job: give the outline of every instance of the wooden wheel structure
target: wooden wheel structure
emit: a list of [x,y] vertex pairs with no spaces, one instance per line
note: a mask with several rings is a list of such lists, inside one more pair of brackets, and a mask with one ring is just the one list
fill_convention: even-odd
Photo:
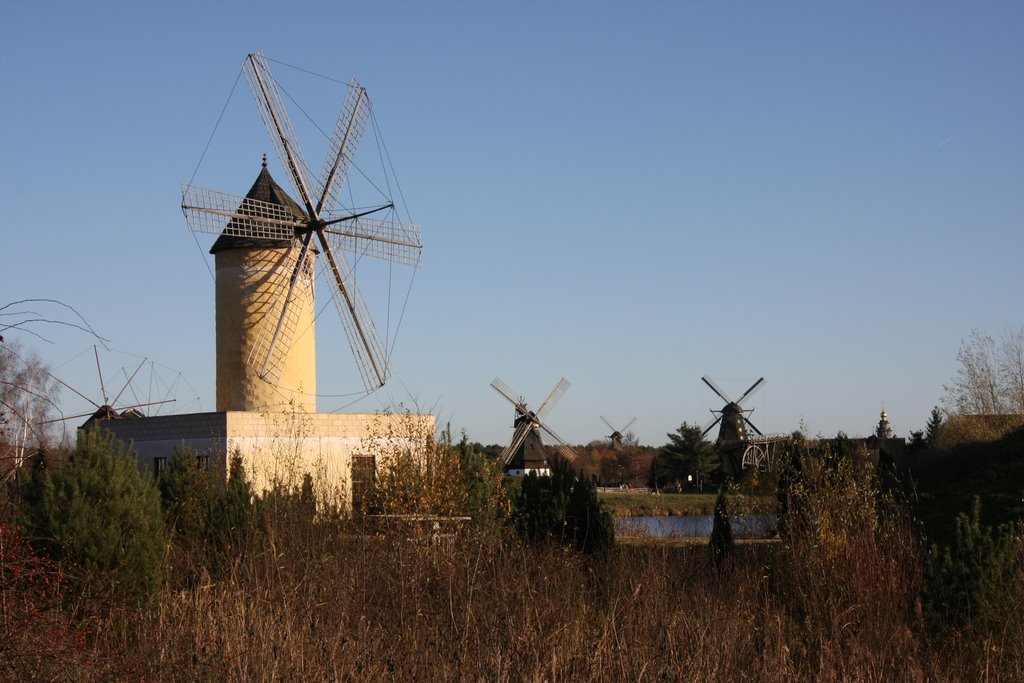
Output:
[[776,453],[779,445],[789,439],[789,435],[781,434],[760,434],[756,436],[748,436],[742,458],[742,469],[756,469],[760,471],[773,471],[776,463]]

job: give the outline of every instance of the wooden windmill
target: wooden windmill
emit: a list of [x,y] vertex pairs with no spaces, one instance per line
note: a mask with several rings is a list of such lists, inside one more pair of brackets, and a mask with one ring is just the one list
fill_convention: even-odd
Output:
[[610,440],[613,450],[618,451],[622,449],[623,441],[625,435],[630,426],[636,421],[635,417],[620,429],[616,429],[607,419],[602,416],[600,418],[608,428],[612,430],[611,433],[607,438]]
[[558,382],[536,412],[532,411],[521,397],[499,378],[495,378],[490,385],[515,407],[515,416],[513,425],[515,429],[512,439],[502,452],[500,456],[508,474],[512,476],[523,476],[531,472],[543,475],[550,473],[546,451],[540,437],[541,430],[555,442],[554,448],[562,457],[571,462],[578,456],[567,442],[541,420],[545,416],[571,385],[564,377]]
[[418,267],[422,248],[419,227],[393,218],[381,219],[372,215],[394,210],[392,202],[362,210],[340,210],[342,188],[372,109],[365,89],[353,78],[332,135],[319,178],[312,178],[280,97],[279,89],[261,52],[247,55],[242,66],[271,139],[298,199],[294,200],[272,179],[265,163],[250,192],[243,197],[187,185],[183,187],[182,209],[193,232],[219,235],[211,251],[216,257],[217,281],[217,411],[254,410],[292,400],[309,412],[315,411],[314,283],[318,255],[323,257],[322,279],[329,289],[367,392],[382,387],[391,374],[389,351],[373,323],[345,252],[375,257],[394,264]]
[[702,376],[702,381],[725,402],[721,409],[710,411],[716,416],[701,430],[705,435],[717,424],[721,424],[715,444],[721,455],[723,467],[727,475],[738,478],[742,471],[742,457],[747,442],[747,426],[760,436],[762,432],[747,418],[747,414],[753,411],[743,408],[743,402],[751,397],[765,382],[763,376],[754,382],[738,400],[734,401],[730,398],[707,376]]

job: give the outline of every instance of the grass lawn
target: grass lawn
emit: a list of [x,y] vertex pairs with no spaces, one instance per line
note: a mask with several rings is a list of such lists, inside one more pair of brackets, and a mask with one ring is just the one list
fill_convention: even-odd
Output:
[[[599,497],[608,506],[614,517],[635,516],[659,516],[712,514],[717,493],[705,493],[656,494],[626,491],[617,492],[600,492]],[[774,510],[775,498],[765,498],[738,495],[726,497],[730,514],[739,514]]]

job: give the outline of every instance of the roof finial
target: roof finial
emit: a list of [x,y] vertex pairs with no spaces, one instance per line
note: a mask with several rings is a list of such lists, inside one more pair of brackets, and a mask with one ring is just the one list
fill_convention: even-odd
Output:
[[267,155],[264,153],[262,156],[262,168],[266,169],[267,167]]

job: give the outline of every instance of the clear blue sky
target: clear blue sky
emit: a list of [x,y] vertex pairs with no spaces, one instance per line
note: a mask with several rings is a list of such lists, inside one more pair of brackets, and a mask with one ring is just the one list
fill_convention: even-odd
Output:
[[[413,219],[423,225],[425,251],[395,347],[396,381],[349,409],[374,410],[392,402],[428,409],[482,443],[506,441],[510,434],[511,407],[487,385],[498,375],[536,406],[561,375],[574,384],[551,414],[551,426],[575,444],[605,435],[599,416],[633,426],[642,443],[658,445],[683,421],[703,423],[720,403],[698,380],[707,373],[735,397],[762,374],[768,381],[751,403],[762,430],[868,433],[884,402],[898,436],[922,427],[955,370],[956,349],[973,327],[995,333],[1024,322],[1024,3],[959,3],[474,3],[121,3],[8,3],[0,29],[2,76],[0,194],[4,210],[0,302],[48,296],[75,306],[124,358],[144,355],[183,374],[202,400],[188,409],[214,409],[213,285],[206,264],[179,210],[181,182],[190,179],[247,52],[261,50],[270,58],[343,79],[355,73],[368,89]],[[244,195],[271,147],[243,81],[233,97],[196,182]],[[320,391],[341,395],[361,388],[336,320],[326,317],[320,337]],[[68,362],[91,344],[86,336],[60,333],[54,344],[30,343],[77,387],[98,394],[90,363]],[[339,96],[312,89],[299,103],[333,122]],[[315,137],[302,137],[310,165],[318,169],[324,149]],[[347,401],[324,398],[319,407],[329,411]],[[285,184],[275,159],[270,170]]]

